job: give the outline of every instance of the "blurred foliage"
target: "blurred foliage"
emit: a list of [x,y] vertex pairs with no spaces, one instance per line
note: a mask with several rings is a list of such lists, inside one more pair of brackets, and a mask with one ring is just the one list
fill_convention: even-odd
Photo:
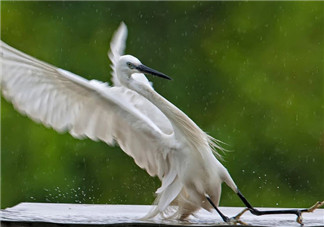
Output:
[[[10,2],[1,2],[1,39],[16,48],[42,60],[88,78],[109,81],[110,71],[107,53],[111,36],[122,20],[128,25],[129,33],[126,52],[136,56],[145,64],[174,77],[172,82],[152,78],[156,90],[186,113],[204,130],[214,137],[224,141],[231,152],[224,154],[224,163],[243,193],[256,206],[308,207],[318,200],[323,200],[324,149],[323,50],[323,2],[77,2]],[[134,164],[133,160],[116,147],[110,147],[101,142],[74,139],[67,133],[61,134],[36,123],[15,111],[10,103],[1,98],[1,200],[1,207],[5,208],[24,201],[42,202],[150,204],[154,201],[154,192],[160,185],[159,180],[151,177]],[[227,187],[223,187],[221,206],[242,206],[241,201]]]

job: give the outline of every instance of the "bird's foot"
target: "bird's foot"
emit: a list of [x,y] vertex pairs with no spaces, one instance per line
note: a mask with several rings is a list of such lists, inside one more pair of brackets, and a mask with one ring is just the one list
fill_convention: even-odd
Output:
[[300,211],[297,215],[297,220],[296,220],[299,224],[303,225],[303,222],[302,213],[308,213],[312,212],[318,208],[324,205],[324,201],[319,201],[317,202],[313,205],[313,206],[309,208],[304,210],[300,210]]
[[227,219],[226,222],[227,223],[233,225],[239,224],[244,225],[248,225],[248,224],[240,220],[240,218],[245,212],[249,210],[250,209],[246,208],[243,210],[235,216]]

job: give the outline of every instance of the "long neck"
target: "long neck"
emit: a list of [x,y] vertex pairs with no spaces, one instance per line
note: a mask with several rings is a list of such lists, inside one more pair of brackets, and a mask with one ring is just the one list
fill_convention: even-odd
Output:
[[198,145],[203,143],[204,145],[208,144],[207,140],[207,136],[190,118],[174,105],[167,100],[155,91],[150,87],[142,83],[133,80],[129,85],[128,87],[146,98],[157,107],[161,110],[161,111],[170,121],[175,133],[175,137],[178,139],[183,139],[184,138],[194,146]]

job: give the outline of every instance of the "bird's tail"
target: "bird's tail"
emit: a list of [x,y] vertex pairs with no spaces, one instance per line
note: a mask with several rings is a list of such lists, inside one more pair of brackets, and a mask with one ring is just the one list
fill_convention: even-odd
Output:
[[180,181],[178,177],[176,177],[172,183],[161,192],[158,195],[154,203],[155,204],[151,211],[148,214],[141,218],[141,220],[146,220],[151,219],[158,215],[159,214],[163,217],[161,218],[166,218],[170,216],[171,210],[175,210],[168,206],[174,201],[181,191],[183,187],[183,185],[181,181]]

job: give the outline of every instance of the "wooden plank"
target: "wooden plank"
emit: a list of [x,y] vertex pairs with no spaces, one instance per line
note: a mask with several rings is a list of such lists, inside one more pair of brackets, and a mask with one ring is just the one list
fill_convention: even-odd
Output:
[[[16,206],[9,208],[0,211],[0,216],[1,226],[42,226],[46,227],[61,226],[107,226],[111,225],[128,226],[162,226],[180,226],[184,225],[195,226],[209,226],[213,225],[222,226],[230,226],[224,224],[216,212],[209,213],[203,210],[199,211],[195,217],[191,217],[188,222],[171,221],[158,218],[150,221],[141,221],[140,218],[144,216],[152,207],[147,205],[99,205],[75,204],[31,203],[21,203]],[[252,226],[300,226],[296,221],[296,215],[281,215],[255,216],[247,212],[241,218],[241,220]],[[324,209],[318,209],[311,213],[307,213],[303,214],[305,226],[324,226]],[[229,217],[234,216],[244,208],[238,207],[219,207]],[[276,208],[270,208],[275,210]]]

